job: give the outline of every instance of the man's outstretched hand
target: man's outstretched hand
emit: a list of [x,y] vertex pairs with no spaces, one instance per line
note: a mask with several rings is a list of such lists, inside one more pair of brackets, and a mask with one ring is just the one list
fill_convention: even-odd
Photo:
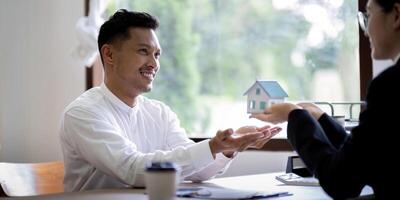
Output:
[[218,131],[215,137],[212,138],[209,142],[210,148],[214,158],[216,154],[222,152],[225,156],[229,157],[233,156],[235,152],[240,152],[245,150],[250,147],[256,148],[260,148],[267,142],[271,139],[271,137],[275,135],[280,132],[281,128],[279,127],[273,127],[267,126],[259,128],[254,126],[247,126],[239,128],[235,133],[232,129],[227,129],[222,131]]
[[271,127],[270,125],[266,125],[266,126],[260,128],[255,126],[245,126],[240,128],[235,131],[234,136],[234,138],[237,134],[239,136],[244,135],[250,132],[262,132],[264,135],[264,137],[259,139],[249,146],[249,147],[259,149],[263,147],[272,137],[279,133],[279,132],[283,129],[277,126]]

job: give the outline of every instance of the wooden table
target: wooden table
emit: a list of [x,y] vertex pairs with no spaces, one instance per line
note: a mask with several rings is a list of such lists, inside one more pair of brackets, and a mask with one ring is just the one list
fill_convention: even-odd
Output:
[[[213,179],[202,183],[182,183],[181,187],[194,187],[198,186],[213,187],[223,187],[235,189],[264,191],[268,192],[285,191],[289,192],[293,195],[275,198],[284,200],[289,199],[331,199],[323,190],[321,187],[309,186],[288,186],[276,180],[275,176],[282,173],[280,173],[272,173],[251,175]],[[109,189],[105,190],[97,190],[78,192],[48,195],[24,197],[3,198],[1,199],[25,200],[30,199],[35,200],[39,199],[44,200],[106,200],[112,199],[125,200],[146,200],[147,196],[144,189]],[[364,195],[373,193],[371,187],[365,187],[362,193]],[[179,198],[175,198],[184,200],[189,198]]]

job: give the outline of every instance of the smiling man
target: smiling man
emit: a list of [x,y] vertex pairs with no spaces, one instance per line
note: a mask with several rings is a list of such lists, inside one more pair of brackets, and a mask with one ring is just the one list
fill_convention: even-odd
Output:
[[158,23],[156,19],[147,13],[135,12],[120,10],[101,26],[98,41],[98,45],[105,72],[104,83],[99,87],[92,88],[84,93],[69,105],[64,112],[60,134],[65,166],[65,176],[64,181],[65,191],[76,191],[100,188],[113,188],[139,186],[143,186],[144,170],[147,163],[153,161],[173,161],[182,167],[181,177],[193,181],[202,181],[213,177],[217,174],[223,172],[230,163],[236,152],[242,151],[250,146],[261,147],[280,129],[265,127],[261,128],[249,127],[243,127],[236,132],[242,134],[238,137],[233,137],[232,129],[217,132],[216,136],[211,139],[196,144],[188,138],[175,113],[167,106],[161,102],[141,96],[142,93],[149,92],[152,88],[152,83],[160,67],[159,60],[161,53],[161,48],[155,33]]

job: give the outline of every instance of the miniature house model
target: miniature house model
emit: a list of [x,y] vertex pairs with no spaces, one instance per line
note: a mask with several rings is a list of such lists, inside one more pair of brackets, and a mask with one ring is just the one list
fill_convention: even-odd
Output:
[[264,110],[266,108],[273,104],[278,103],[284,102],[285,98],[288,97],[287,93],[285,92],[277,81],[268,80],[262,81],[263,80],[258,80],[243,94],[248,96],[247,97],[247,113],[262,113]]

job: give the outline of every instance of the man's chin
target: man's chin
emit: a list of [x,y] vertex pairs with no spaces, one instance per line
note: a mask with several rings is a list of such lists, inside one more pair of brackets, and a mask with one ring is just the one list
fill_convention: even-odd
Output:
[[373,59],[378,60],[383,60],[390,59],[390,57],[383,54],[384,53],[378,52],[374,49],[371,49],[371,54]]
[[150,92],[152,89],[152,84],[140,84],[142,85],[137,85],[134,87],[136,91],[140,94]]
[[145,87],[143,91],[143,93],[146,93],[151,91],[152,89],[152,85],[148,85],[150,86]]

